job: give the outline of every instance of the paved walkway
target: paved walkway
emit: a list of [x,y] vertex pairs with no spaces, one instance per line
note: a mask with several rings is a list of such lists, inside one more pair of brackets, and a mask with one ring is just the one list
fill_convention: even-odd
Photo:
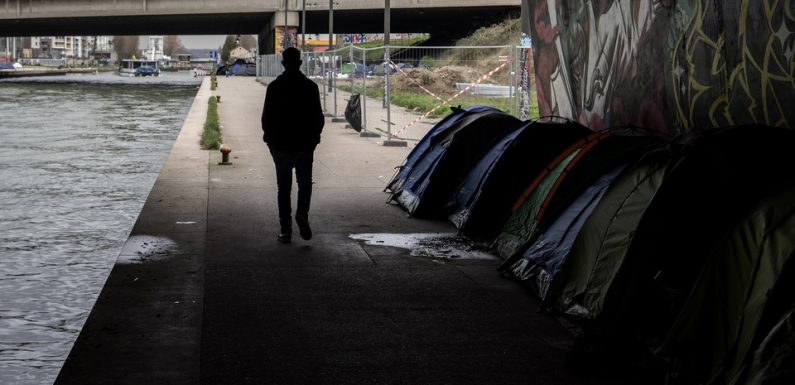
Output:
[[251,78],[219,78],[220,113],[225,142],[232,147],[232,166],[219,166],[220,152],[199,150],[198,139],[210,94],[207,78],[123,251],[56,383],[69,384],[592,384],[565,371],[562,360],[572,337],[552,316],[536,313],[538,303],[518,284],[496,274],[497,260],[469,260],[447,261],[410,256],[408,250],[363,244],[348,237],[353,233],[455,232],[449,223],[407,218],[401,208],[385,203],[384,186],[410,149],[379,146],[377,138],[363,138],[340,123],[327,123],[315,158],[315,187],[310,218],[315,238],[306,242],[296,236],[291,245],[276,242],[278,227],[274,168],[261,137],[259,118],[266,88]]

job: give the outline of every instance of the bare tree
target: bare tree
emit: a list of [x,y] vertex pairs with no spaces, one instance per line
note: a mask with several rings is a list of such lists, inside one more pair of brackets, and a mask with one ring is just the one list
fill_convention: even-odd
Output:
[[139,47],[139,36],[114,36],[113,41],[113,46],[116,53],[119,59],[123,59],[130,58],[138,53]]
[[176,54],[183,52],[185,48],[179,36],[175,35],[167,35],[164,39],[164,55],[170,56],[174,56]]
[[240,46],[250,51],[257,48],[258,47],[257,40],[254,36],[250,35],[241,35],[240,38]]

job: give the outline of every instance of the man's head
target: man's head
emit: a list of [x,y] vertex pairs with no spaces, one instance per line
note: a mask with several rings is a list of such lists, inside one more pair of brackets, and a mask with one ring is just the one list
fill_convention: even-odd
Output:
[[302,63],[301,54],[299,50],[293,47],[289,47],[282,52],[282,63],[285,69],[295,69],[299,68]]

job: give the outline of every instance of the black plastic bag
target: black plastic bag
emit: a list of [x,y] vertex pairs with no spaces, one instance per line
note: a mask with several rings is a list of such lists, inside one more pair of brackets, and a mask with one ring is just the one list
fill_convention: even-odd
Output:
[[345,118],[348,123],[352,128],[358,132],[361,132],[363,128],[362,125],[362,118],[360,99],[360,94],[355,94],[354,92],[351,96],[346,107],[345,112]]

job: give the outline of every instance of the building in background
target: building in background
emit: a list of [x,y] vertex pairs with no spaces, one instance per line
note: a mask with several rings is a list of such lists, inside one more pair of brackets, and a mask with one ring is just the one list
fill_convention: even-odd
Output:
[[24,65],[64,65],[77,66],[103,64],[109,64],[113,59],[113,36],[37,36],[35,37],[21,37],[0,39],[0,47],[2,47],[2,55],[5,60],[19,62]]
[[147,47],[143,50],[143,56],[148,60],[154,60],[159,61],[165,59],[171,59],[164,56],[164,36],[148,36],[148,43]]
[[239,59],[249,62],[254,62],[256,59],[256,52],[247,50],[241,46],[238,46],[231,50],[229,55],[230,57],[230,61],[233,62],[237,61]]

